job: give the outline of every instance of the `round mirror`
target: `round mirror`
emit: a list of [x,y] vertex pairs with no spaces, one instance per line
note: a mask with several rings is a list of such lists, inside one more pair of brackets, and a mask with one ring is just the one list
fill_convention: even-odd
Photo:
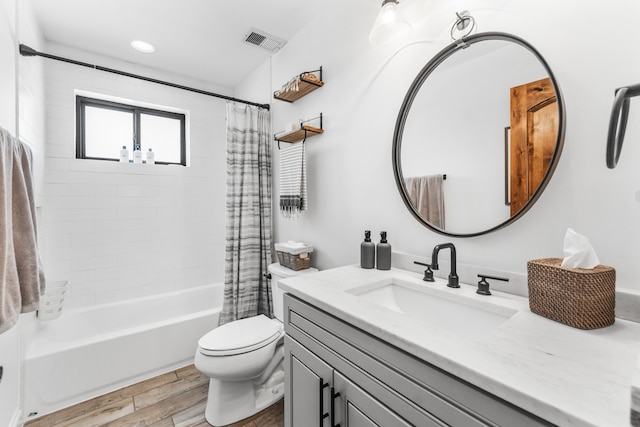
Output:
[[477,236],[502,228],[518,219],[534,204],[551,178],[561,152],[564,138],[564,104],[557,82],[545,60],[533,47],[520,38],[505,33],[479,33],[452,44],[437,54],[418,74],[405,97],[397,119],[393,144],[393,166],[397,185],[407,207],[420,222],[440,234],[461,237]]

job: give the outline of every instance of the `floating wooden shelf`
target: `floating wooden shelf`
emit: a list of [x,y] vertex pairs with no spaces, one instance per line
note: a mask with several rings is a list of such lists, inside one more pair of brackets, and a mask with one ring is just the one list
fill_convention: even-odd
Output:
[[[298,129],[291,131],[285,131],[274,134],[274,138],[278,143],[282,142],[293,143],[305,140],[310,137],[315,136],[324,132],[323,127],[323,113],[320,113],[318,117],[302,121]],[[311,122],[315,124],[319,122],[320,127],[316,127],[305,124]]]
[[323,129],[310,126],[304,125],[299,129],[293,131],[281,134],[277,134],[274,136],[276,140],[289,143],[293,143],[297,142],[302,141],[310,137],[323,133],[325,131]]
[[[321,69],[302,73],[299,75],[298,90],[288,90],[284,89],[274,92],[274,98],[283,101],[292,103],[306,95],[307,95],[325,84],[322,80],[322,67],[319,68]],[[319,78],[313,73],[319,72],[320,76]]]

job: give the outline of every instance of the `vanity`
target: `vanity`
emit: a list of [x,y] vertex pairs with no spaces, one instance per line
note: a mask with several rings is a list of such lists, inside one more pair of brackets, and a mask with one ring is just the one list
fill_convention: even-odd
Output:
[[[447,287],[447,280],[424,281],[421,273],[396,262],[390,271],[346,266],[283,280],[279,284],[285,291],[285,427],[448,426],[566,426],[617,427],[630,425],[633,389],[634,425],[640,425],[640,341],[640,323],[619,319],[610,327],[591,330],[575,329],[530,312],[524,274],[519,275],[520,290],[509,284],[509,294],[491,289],[491,295],[478,295],[476,285],[460,283],[460,288]],[[488,32],[457,39],[427,62],[407,91],[395,125],[392,152],[393,171],[400,196],[414,218],[434,233],[455,238],[474,238],[508,227],[529,211],[549,184],[562,152],[565,136],[565,103],[557,79],[543,56],[529,42],[508,33]]]
[[458,289],[447,288],[445,280],[437,278],[433,283],[423,282],[421,274],[394,268],[388,271],[366,270],[353,265],[284,280],[279,284],[285,291],[285,370],[287,378],[285,396],[286,426],[479,426],[629,426],[630,386],[640,351],[640,324],[618,319],[611,327],[588,331],[578,330],[531,313],[526,298],[492,290],[492,296],[477,295],[475,286],[464,284]]

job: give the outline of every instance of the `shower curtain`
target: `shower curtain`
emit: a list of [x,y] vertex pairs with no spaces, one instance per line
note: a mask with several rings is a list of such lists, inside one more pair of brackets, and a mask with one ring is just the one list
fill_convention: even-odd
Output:
[[268,110],[229,102],[227,106],[227,185],[226,208],[226,244],[224,300],[219,325],[235,320],[262,314],[273,318],[272,300],[267,273],[267,269],[271,259],[271,177],[270,114]]

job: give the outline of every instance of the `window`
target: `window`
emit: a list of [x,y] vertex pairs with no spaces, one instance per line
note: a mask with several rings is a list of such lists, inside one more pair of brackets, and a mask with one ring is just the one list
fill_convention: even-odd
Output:
[[178,164],[186,166],[185,114],[159,110],[81,96],[76,96],[76,158],[83,159],[94,159],[118,161],[120,152],[124,145],[129,151],[131,160],[135,147],[139,146],[143,154],[151,147],[157,164]]

